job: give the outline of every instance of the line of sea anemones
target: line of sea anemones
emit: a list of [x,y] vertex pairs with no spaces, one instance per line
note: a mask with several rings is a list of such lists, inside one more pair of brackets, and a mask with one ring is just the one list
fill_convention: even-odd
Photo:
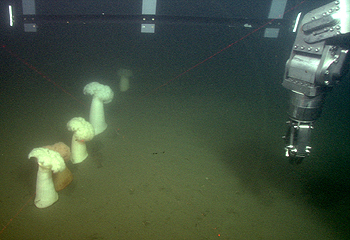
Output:
[[73,176],[71,172],[66,166],[65,162],[71,160],[73,164],[80,163],[88,157],[88,153],[86,147],[86,142],[92,140],[95,135],[104,131],[107,127],[105,120],[103,103],[104,104],[111,102],[114,96],[114,94],[110,87],[96,82],[88,83],[84,88],[84,94],[93,96],[90,111],[90,123],[81,117],[72,118],[67,124],[68,130],[73,132],[71,147],[71,152],[68,146],[61,142],[52,145],[39,148],[35,148],[29,153],[28,158],[37,158],[38,168],[36,184],[36,196],[34,202],[37,208],[45,208],[50,206],[58,200],[58,195],[57,191],[64,189],[73,180]]

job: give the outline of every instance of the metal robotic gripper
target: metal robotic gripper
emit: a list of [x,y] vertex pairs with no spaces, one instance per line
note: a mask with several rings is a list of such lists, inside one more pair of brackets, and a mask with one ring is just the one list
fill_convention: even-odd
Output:
[[293,164],[300,164],[305,157],[309,156],[311,150],[310,141],[311,131],[316,120],[320,117],[325,96],[349,69],[349,56],[348,52],[350,47],[350,0],[337,0],[311,11],[306,14],[299,25],[296,38],[292,48],[290,57],[287,61],[284,78],[282,85],[290,91],[290,104],[288,112],[289,117],[287,134],[284,136],[285,142],[285,154]]

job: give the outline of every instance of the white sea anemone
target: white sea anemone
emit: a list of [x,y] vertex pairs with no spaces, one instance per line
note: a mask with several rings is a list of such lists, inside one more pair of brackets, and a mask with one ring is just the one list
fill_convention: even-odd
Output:
[[92,95],[93,97],[90,110],[90,118],[89,120],[95,130],[95,135],[97,135],[103,132],[107,127],[107,123],[105,122],[104,105],[111,102],[114,96],[113,92],[109,86],[103,85],[97,82],[91,82],[84,87],[84,94],[87,95]]
[[120,87],[120,91],[123,92],[127,91],[130,87],[130,79],[133,75],[132,71],[127,69],[119,69],[117,73],[117,74],[120,78],[119,87]]
[[73,164],[79,163],[83,161],[87,158],[88,154],[86,147],[86,143],[84,142],[92,140],[94,136],[94,129],[92,125],[83,118],[81,117],[75,117],[68,122],[67,125],[68,130],[74,132],[72,139],[71,152],[71,160]]
[[35,157],[39,166],[37,174],[36,189],[36,196],[34,202],[37,208],[45,208],[50,206],[58,200],[58,193],[56,192],[52,177],[52,172],[56,173],[63,171],[66,167],[64,160],[58,152],[45,148],[35,148],[29,153],[28,158]]

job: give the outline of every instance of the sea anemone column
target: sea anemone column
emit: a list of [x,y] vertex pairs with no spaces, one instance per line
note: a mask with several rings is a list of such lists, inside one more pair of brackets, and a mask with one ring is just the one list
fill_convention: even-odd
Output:
[[94,136],[94,129],[92,125],[83,118],[81,117],[75,117],[70,120],[67,124],[67,126],[68,130],[73,132],[71,148],[71,160],[73,164],[81,163],[83,161],[88,157],[88,153],[86,147],[86,142],[92,140]]
[[58,193],[56,192],[52,177],[52,172],[56,173],[63,171],[66,167],[64,160],[58,152],[44,148],[35,148],[29,153],[28,158],[32,158],[32,157],[36,158],[39,166],[38,168],[36,186],[36,196],[34,202],[37,208],[45,208],[50,206],[58,200]]
[[120,78],[119,87],[121,92],[126,92],[130,87],[130,79],[133,75],[132,71],[127,69],[119,69],[117,73],[117,74]]
[[97,135],[103,132],[107,127],[108,126],[106,122],[105,123],[104,105],[111,102],[114,96],[113,92],[109,86],[103,85],[97,82],[91,82],[84,87],[84,94],[86,95],[90,95],[93,97],[90,110],[90,117],[89,122],[91,123],[95,130],[95,135]]

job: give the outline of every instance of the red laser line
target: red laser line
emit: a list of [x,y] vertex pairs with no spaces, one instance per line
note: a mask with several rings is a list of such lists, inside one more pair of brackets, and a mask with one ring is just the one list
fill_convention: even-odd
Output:
[[19,55],[15,53],[6,47],[6,45],[2,45],[2,48],[15,58],[20,61],[29,68],[41,76],[46,80],[54,85],[54,86],[62,91],[77,101],[83,105],[85,105],[85,104],[66,90],[61,86],[54,81],[49,77],[40,71],[35,67],[24,59],[20,57],[19,56]]
[[28,204],[35,195],[37,193],[34,193],[27,201],[19,210],[8,222],[2,229],[0,232],[0,236],[4,231],[11,223],[22,211],[27,204],[28,206]]

